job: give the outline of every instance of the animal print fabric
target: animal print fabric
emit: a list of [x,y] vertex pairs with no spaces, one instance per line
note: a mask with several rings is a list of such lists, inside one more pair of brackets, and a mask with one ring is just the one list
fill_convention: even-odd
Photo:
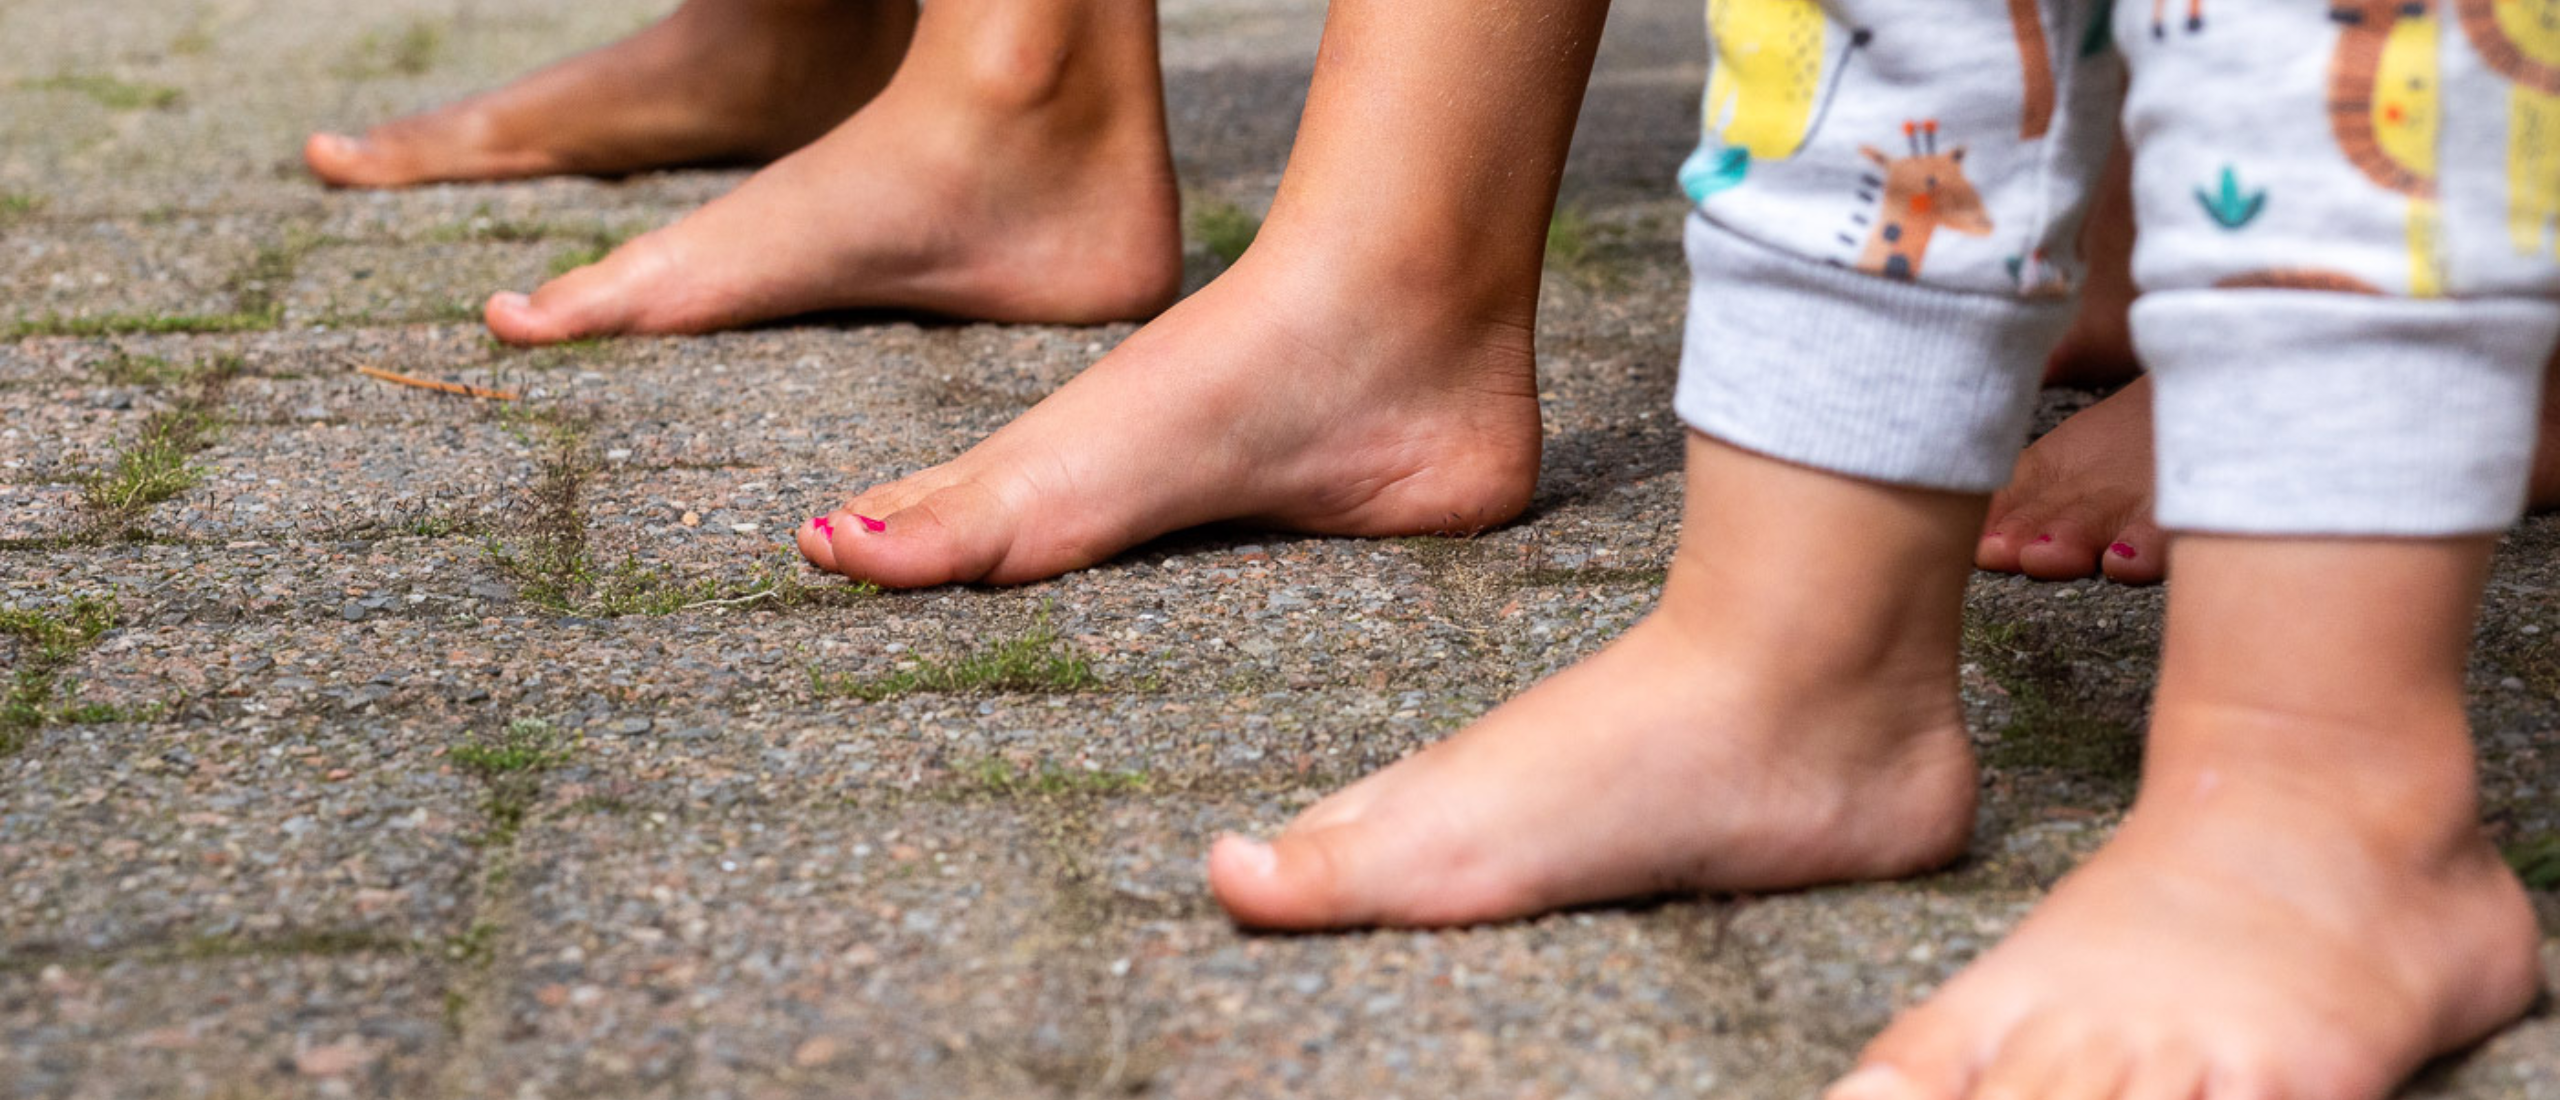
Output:
[[1748,448],[1868,479],[1972,492],[2002,485],[2023,437],[2037,378],[2087,273],[2076,245],[2105,157],[2120,132],[2133,151],[2137,349],[2157,377],[2162,519],[2173,526],[2245,533],[2454,535],[2503,527],[2521,506],[2544,362],[2560,317],[2560,0],[1725,0],[1708,0],[1711,60],[1698,147],[1678,175],[1695,206],[1687,233],[1695,280],[1677,409],[1694,427]]

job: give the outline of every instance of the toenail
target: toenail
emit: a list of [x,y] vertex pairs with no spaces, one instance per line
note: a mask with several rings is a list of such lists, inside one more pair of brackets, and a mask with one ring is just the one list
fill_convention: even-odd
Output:
[[2123,542],[2115,542],[2109,548],[2109,552],[2118,557],[2129,560],[2138,558],[2138,553],[2135,547]]
[[1908,1084],[1900,1073],[1887,1065],[1871,1065],[1860,1069],[1837,1081],[1824,1094],[1826,1100],[1868,1100],[1880,1097],[1901,1097],[1908,1094]]
[[1257,877],[1267,877],[1275,871],[1277,866],[1276,853],[1267,845],[1255,841],[1239,838],[1233,849],[1238,853],[1237,858],[1247,872]]
[[857,514],[855,517],[866,531],[874,533],[885,532],[886,526],[885,521]]
[[823,536],[832,539],[834,533],[832,525],[826,517],[820,516],[811,520],[811,526]]

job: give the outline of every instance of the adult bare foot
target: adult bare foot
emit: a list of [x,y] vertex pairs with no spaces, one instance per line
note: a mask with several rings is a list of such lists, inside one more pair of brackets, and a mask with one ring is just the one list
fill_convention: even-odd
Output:
[[2227,1100],[2268,1097],[2379,1100],[2430,1057],[2471,1044],[2520,1015],[2537,995],[2539,929],[2520,885],[2479,831],[2460,672],[2489,558],[2489,540],[2244,540],[2183,538],[2144,791],[2118,837],[2071,877],[2005,942],[1883,1033],[1827,1100],[1955,1100],[2045,1096],[2087,1100]]
[[[2152,516],[2154,463],[2149,382],[2141,378],[2069,419],[2023,452],[2012,483],[1994,497],[1975,563],[1985,570],[2021,573],[2044,580],[2070,580],[2100,574],[2119,582],[2141,584],[2160,581],[2168,563],[2168,539]],[[2529,490],[2529,506],[2536,511],[2560,510],[2560,354],[2547,369],[2539,446]]]
[[[1956,692],[1955,646],[1965,544],[1980,510],[1979,498],[1891,489],[1789,466],[1692,435],[1687,530],[1660,610],[1607,649],[1504,706],[1460,734],[1318,803],[1269,845],[1228,837],[1211,851],[1210,886],[1241,924],[1284,929],[1465,924],[1527,915],[1577,903],[1679,891],[1772,889],[1911,874],[1955,858],[1970,837],[1976,778]],[[1911,565],[1910,571],[1875,569],[1877,556]]]
[[1463,315],[1433,317],[1417,306],[1379,312],[1380,292],[1331,270],[1290,265],[1257,251],[1212,286],[1180,304],[1030,411],[954,461],[866,491],[798,533],[803,554],[822,568],[896,588],[958,582],[1021,583],[1085,567],[1165,532],[1225,519],[1315,533],[1364,536],[1470,532],[1509,519],[1525,507],[1534,489],[1541,446],[1532,343],[1525,329]]
[[509,179],[561,174],[611,174],[705,162],[761,162],[784,155],[825,133],[885,87],[905,51],[917,15],[913,0],[690,0],[668,18],[624,40],[546,67],[497,90],[377,126],[360,138],[328,133],[312,135],[304,149],[308,167],[326,183],[351,187],[395,187],[437,181]]
[[1178,202],[1163,114],[1151,0],[1098,0],[1035,4],[1015,0],[938,0],[924,11],[907,64],[876,100],[822,138],[674,225],[649,233],[527,295],[501,292],[489,301],[485,317],[494,334],[514,344],[544,344],[610,333],[694,333],[825,309],[895,308],[1018,322],[1089,323],[1149,317],[1173,301],[1181,280]]
[[2023,574],[2043,580],[2073,580],[2100,573],[2122,583],[2154,584],[2166,573],[2168,539],[2152,519],[2154,468],[2149,381],[2139,377],[2122,390],[2072,416],[2023,452],[2010,484],[1993,497],[1986,525],[1974,555],[1978,568]]
[[1214,285],[1182,303],[1030,412],[953,462],[865,492],[800,531],[800,549],[819,567],[898,588],[962,581],[1023,582],[1086,566],[1163,532],[1226,518],[1320,533],[1369,536],[1474,530],[1516,516],[1533,492],[1541,446],[1532,340],[1544,236],[1606,5],[1572,4],[1534,20],[1468,0],[1338,0],[1332,6],[1298,146],[1255,248]]

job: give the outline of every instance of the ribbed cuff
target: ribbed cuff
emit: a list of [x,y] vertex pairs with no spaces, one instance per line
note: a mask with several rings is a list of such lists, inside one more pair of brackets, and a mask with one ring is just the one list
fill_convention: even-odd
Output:
[[2544,362],[2560,332],[2560,304],[2523,299],[2417,300],[2277,289],[2159,291],[2138,299],[2131,318],[2136,344],[2153,376],[2159,479],[2157,515],[2164,528],[2237,534],[2444,537],[2502,531],[2523,510],[2536,439]]
[[1889,279],[1791,255],[1741,237],[1693,212],[1685,233],[1693,286],[1675,408],[1688,425],[1730,444],[1781,459],[1868,480],[1954,491],[1989,492],[2007,483],[2029,428],[2040,367],[2071,318],[2071,304],[1959,292]]

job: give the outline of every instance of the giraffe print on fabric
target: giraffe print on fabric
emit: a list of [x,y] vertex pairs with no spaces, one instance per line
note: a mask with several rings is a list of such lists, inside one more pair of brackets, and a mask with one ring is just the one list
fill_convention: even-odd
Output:
[[[1964,146],[1940,152],[1937,147],[1938,123],[1930,120],[1903,124],[1909,155],[1894,158],[1871,146],[1860,146],[1860,153],[1882,171],[1881,177],[1871,174],[1861,179],[1861,198],[1877,202],[1877,211],[1854,266],[1862,271],[1906,282],[1919,278],[1931,240],[1940,229],[1972,236],[1988,236],[1995,228],[1977,191],[1964,173]],[[1859,243],[1845,233],[1844,240]]]

